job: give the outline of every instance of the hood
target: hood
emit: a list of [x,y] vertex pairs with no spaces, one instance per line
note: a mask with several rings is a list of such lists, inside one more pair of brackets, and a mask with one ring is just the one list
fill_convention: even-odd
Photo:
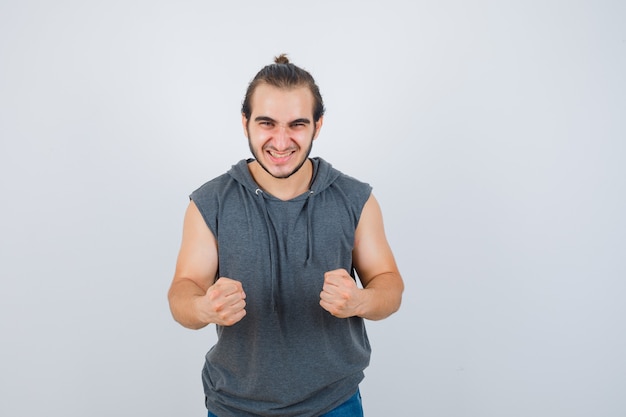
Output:
[[[339,176],[340,172],[332,167],[332,165],[320,157],[309,158],[313,164],[313,178],[309,191],[314,194],[322,191],[332,184]],[[256,193],[262,191],[251,175],[247,165],[255,159],[240,160],[226,173],[250,191]]]

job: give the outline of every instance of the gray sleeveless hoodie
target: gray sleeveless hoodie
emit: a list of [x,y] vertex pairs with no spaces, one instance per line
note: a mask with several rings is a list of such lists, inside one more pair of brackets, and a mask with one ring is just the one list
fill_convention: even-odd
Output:
[[355,393],[369,363],[370,347],[363,320],[357,317],[346,319],[335,318],[318,304],[325,271],[343,268],[355,276],[352,264],[354,233],[364,205],[371,193],[371,187],[339,172],[321,158],[312,158],[314,173],[310,191],[291,200],[282,201],[262,191],[252,178],[246,160],[242,160],[226,173],[203,185],[190,195],[218,242],[219,260],[218,275],[241,281],[246,294],[247,314],[238,324],[227,327],[217,326],[218,341],[207,354],[202,374],[207,408],[219,417],[262,416],[318,416],[342,403]]

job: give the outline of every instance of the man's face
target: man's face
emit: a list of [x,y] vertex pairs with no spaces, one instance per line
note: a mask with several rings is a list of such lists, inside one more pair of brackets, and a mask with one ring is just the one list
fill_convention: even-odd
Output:
[[298,171],[306,161],[312,148],[312,142],[317,136],[322,125],[322,118],[316,124],[313,120],[313,109],[314,101],[312,93],[306,86],[284,89],[279,88],[265,84],[260,84],[254,92],[251,101],[251,111],[250,119],[242,118],[245,133],[248,139],[251,152],[263,169],[275,178],[287,178]]

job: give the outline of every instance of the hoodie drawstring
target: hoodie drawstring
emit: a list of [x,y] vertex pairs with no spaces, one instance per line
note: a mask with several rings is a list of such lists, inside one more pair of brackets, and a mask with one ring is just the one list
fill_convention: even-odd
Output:
[[278,289],[277,262],[277,254],[275,254],[277,246],[276,238],[274,229],[272,226],[265,200],[264,191],[257,187],[255,194],[260,197],[262,209],[268,233],[269,243],[270,272],[271,278],[270,277],[271,308],[273,312],[277,312],[278,308],[278,303],[276,297],[276,293]]
[[313,256],[313,234],[312,223],[313,203],[314,199],[312,198],[314,191],[310,190],[307,196],[307,200],[305,204],[307,205],[306,211],[307,221],[307,255],[305,265],[309,266]]

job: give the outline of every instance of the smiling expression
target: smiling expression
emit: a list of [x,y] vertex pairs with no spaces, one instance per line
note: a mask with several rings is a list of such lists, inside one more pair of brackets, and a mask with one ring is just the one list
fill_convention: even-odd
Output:
[[248,139],[250,150],[261,167],[271,176],[278,179],[288,178],[297,173],[307,160],[311,150],[313,141],[318,136],[322,123],[322,117],[316,123],[313,119],[313,109],[314,101],[312,93],[306,86],[291,88],[280,88],[265,84],[260,84],[254,92],[251,102],[252,111],[249,119],[242,117],[243,124],[245,133]]

